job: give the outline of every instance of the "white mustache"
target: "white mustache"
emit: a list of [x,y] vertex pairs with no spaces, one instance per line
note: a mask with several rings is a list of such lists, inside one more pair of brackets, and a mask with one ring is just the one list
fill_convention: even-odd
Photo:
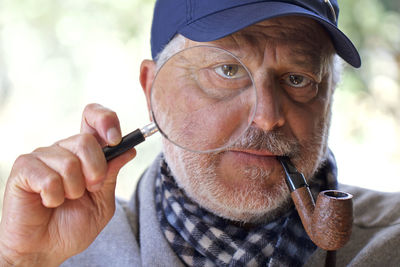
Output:
[[250,127],[243,135],[240,139],[230,146],[227,150],[232,149],[241,149],[262,150],[266,150],[273,153],[277,155],[283,155],[291,157],[299,154],[301,146],[299,142],[296,138],[285,135],[282,130],[266,131],[256,127]]

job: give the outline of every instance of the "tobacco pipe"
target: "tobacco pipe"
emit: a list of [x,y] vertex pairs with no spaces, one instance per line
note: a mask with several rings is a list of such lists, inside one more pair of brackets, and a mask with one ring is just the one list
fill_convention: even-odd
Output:
[[278,159],[282,165],[286,175],[286,181],[290,191],[292,199],[298,212],[304,227],[311,240],[319,247],[328,251],[334,251],[344,246],[350,238],[353,220],[353,212],[352,195],[345,192],[334,190],[329,190],[320,192],[315,203],[312,195],[303,174],[298,171],[291,162],[288,156],[279,156]]

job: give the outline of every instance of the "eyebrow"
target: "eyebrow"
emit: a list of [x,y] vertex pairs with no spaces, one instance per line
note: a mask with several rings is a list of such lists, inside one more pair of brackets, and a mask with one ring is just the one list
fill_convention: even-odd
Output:
[[[323,71],[323,55],[320,50],[316,49],[295,47],[290,47],[285,55],[285,63],[296,68],[304,70],[311,73],[317,77],[320,78]],[[246,61],[251,59],[255,55],[251,55],[247,52],[244,52],[241,48],[238,49],[233,47],[229,47],[228,50],[234,54],[242,61],[246,64]]]
[[[309,71],[317,77],[321,77],[324,68],[323,65],[325,61],[323,58],[328,57],[329,50],[324,55],[324,47],[327,49],[323,43],[314,43],[306,39],[302,39],[300,44],[300,40],[290,39],[281,40],[272,38],[268,42],[270,46],[277,46],[282,45],[287,47],[285,58],[290,58],[286,62],[290,65]],[[242,61],[244,62],[254,57],[252,49],[247,49],[242,47],[257,47],[258,38],[252,33],[242,33],[222,39],[214,41],[216,45],[230,51]],[[240,36],[239,38],[235,38],[236,36]]]
[[324,61],[323,58],[324,56],[321,50],[322,49],[311,49],[295,47],[289,50],[288,57],[290,57],[289,64],[301,67],[302,68],[310,69],[316,76],[320,75],[323,69],[322,65]]

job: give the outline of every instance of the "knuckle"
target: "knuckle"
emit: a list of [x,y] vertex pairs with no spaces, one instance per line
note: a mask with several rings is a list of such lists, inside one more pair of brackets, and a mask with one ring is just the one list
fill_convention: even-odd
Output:
[[32,151],[35,153],[41,153],[45,152],[46,148],[44,147],[40,147],[35,149]]
[[64,172],[65,176],[70,177],[68,176],[76,175],[77,170],[81,169],[80,168],[80,160],[75,156],[68,156],[70,157],[65,157],[63,160],[63,164]]
[[58,174],[51,172],[52,173],[48,173],[46,177],[43,179],[42,184],[42,190],[48,193],[56,193],[60,191],[62,184],[61,178]]
[[14,169],[26,167],[29,163],[30,164],[33,158],[34,157],[30,154],[25,154],[18,156],[14,163]]
[[115,112],[111,110],[106,110],[102,113],[102,117],[101,115],[100,119],[102,123],[112,121],[116,119],[117,117],[117,116],[116,112]]
[[92,146],[97,142],[94,136],[90,134],[86,133],[82,133],[84,134],[79,134],[76,138],[76,143],[77,147],[81,149],[85,149],[90,146]]
[[88,174],[86,178],[87,178],[92,182],[96,181],[95,182],[97,183],[101,181],[105,178],[106,173],[106,169],[101,166],[97,166],[99,167],[92,169],[90,173]]
[[91,103],[87,105],[86,105],[83,112],[84,114],[91,111],[92,110],[98,109],[100,105],[96,103]]
[[86,106],[83,113],[85,114],[93,112],[95,112],[96,116],[99,116],[100,119],[107,119],[114,118],[118,115],[114,111],[107,108],[96,103],[92,103],[87,105]]

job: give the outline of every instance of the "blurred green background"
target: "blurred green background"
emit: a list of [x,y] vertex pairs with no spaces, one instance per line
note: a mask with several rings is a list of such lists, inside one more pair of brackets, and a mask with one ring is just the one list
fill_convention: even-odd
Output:
[[[154,0],[83,0],[0,0],[0,134],[1,138],[0,161],[0,197],[14,161],[19,154],[28,153],[37,147],[50,145],[56,141],[79,132],[81,113],[85,105],[92,102],[98,102],[114,110],[119,114],[124,134],[147,123],[148,117],[144,98],[138,80],[140,60],[150,57],[149,34]],[[400,191],[400,126],[400,2],[391,0],[340,0],[341,9],[339,22],[341,29],[353,40],[361,55],[364,64],[361,69],[345,68],[343,77],[335,96],[333,119],[331,131],[330,145],[338,160],[340,182],[386,191]],[[159,151],[160,137],[153,137],[137,147],[138,157],[123,169],[118,181],[117,195],[127,199],[134,189],[137,178]]]

